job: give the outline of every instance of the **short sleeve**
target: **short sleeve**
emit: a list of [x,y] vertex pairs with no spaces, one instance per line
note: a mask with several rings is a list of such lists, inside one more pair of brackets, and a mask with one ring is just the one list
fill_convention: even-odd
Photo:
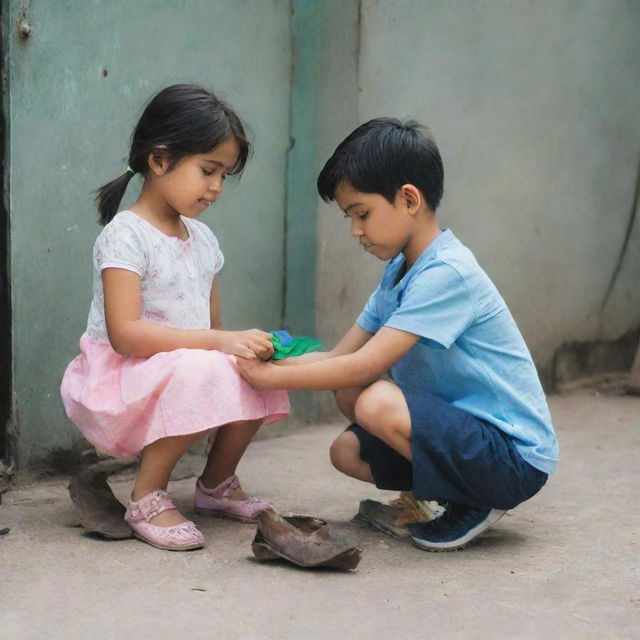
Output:
[[224,256],[220,248],[218,240],[212,230],[203,222],[191,219],[187,219],[185,222],[189,227],[190,231],[195,235],[198,248],[198,252],[203,263],[204,268],[208,271],[212,269],[214,276],[221,271],[224,265]]
[[94,263],[98,272],[110,267],[130,270],[142,277],[146,271],[147,259],[144,240],[136,230],[130,226],[121,223],[115,218],[111,223],[107,224],[97,239],[94,246]]
[[377,298],[379,294],[380,288],[379,285],[371,295],[363,310],[355,322],[368,333],[375,334],[383,323],[376,311],[377,307]]
[[214,259],[214,274],[219,273],[222,269],[224,265],[224,256],[220,247],[217,239],[215,235],[209,230],[212,240]]
[[408,285],[398,307],[384,325],[418,335],[437,346],[448,349],[473,322],[475,318],[473,306],[464,280],[454,268],[442,262],[435,262],[415,277]]

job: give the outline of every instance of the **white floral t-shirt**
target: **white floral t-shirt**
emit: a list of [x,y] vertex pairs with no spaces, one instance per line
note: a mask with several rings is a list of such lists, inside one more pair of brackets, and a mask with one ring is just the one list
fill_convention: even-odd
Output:
[[108,342],[104,311],[104,296],[101,275],[102,270],[109,267],[125,269],[136,273],[141,277],[142,319],[173,328],[194,329],[210,329],[210,293],[214,276],[222,269],[224,258],[215,235],[204,223],[185,217],[181,218],[190,236],[185,240],[168,236],[145,220],[130,211],[126,210],[118,213],[104,228],[96,240],[93,252],[94,277],[93,282],[93,297],[88,319],[87,333],[92,340],[99,342]]

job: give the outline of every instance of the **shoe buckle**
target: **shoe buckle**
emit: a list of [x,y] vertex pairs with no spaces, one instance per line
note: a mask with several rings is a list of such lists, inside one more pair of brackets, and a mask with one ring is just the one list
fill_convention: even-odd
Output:
[[139,515],[140,515],[147,521],[152,518],[159,513],[159,503],[157,499],[153,498],[149,502],[148,504],[141,507],[137,510]]

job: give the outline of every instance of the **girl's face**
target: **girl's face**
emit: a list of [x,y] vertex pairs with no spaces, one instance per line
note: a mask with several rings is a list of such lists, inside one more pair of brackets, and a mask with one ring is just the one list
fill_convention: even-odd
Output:
[[219,198],[223,189],[223,183],[227,175],[237,163],[239,154],[239,146],[234,136],[230,137],[207,153],[193,155],[182,158],[172,170],[168,171],[168,162],[163,161],[162,172],[159,176],[156,171],[157,179],[156,183],[164,200],[170,209],[179,214],[189,217],[195,217],[199,215]]

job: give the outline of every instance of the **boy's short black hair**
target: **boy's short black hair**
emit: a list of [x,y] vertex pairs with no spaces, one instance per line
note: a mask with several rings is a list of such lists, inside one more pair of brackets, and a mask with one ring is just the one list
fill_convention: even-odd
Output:
[[444,176],[442,160],[437,146],[429,130],[413,120],[401,120],[394,118],[377,118],[362,124],[340,143],[319,174],[317,185],[319,194],[326,202],[334,200],[337,187],[342,182],[349,182],[356,190],[366,193],[378,193],[393,204],[398,189],[405,184],[412,184],[420,190],[432,211],[436,210],[442,197]]

